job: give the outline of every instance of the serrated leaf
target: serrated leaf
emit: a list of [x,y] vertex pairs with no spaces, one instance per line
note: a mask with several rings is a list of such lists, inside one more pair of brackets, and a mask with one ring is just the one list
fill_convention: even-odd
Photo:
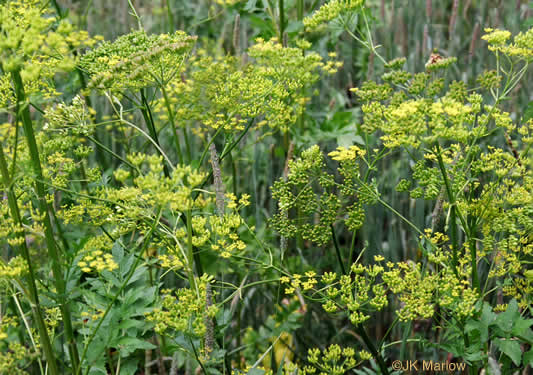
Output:
[[143,276],[145,276],[147,272],[146,267],[142,266],[139,266],[134,272],[127,285],[131,285],[132,284],[138,280]]
[[470,346],[469,346],[466,352],[464,357],[467,361],[472,362],[480,361],[487,357],[485,353],[483,352],[481,343],[479,342],[475,344]]
[[520,317],[517,301],[514,299],[509,302],[509,303],[506,311],[498,315],[495,322],[498,327],[505,333],[511,333],[514,322],[518,320]]
[[494,343],[500,351],[510,358],[516,366],[519,366],[521,362],[522,352],[521,347],[518,341],[514,340],[504,339],[495,339]]
[[131,328],[136,328],[138,329],[144,326],[146,324],[145,323],[139,320],[129,319],[127,319],[123,321],[118,325],[118,328],[123,330],[127,330]]
[[484,343],[488,341],[489,337],[489,326],[495,322],[497,315],[492,311],[492,307],[488,303],[484,303],[480,319],[480,324],[479,328],[480,338],[481,342]]
[[115,242],[112,248],[112,254],[114,258],[114,260],[118,263],[120,263],[124,257],[124,249],[120,244],[119,242]]
[[131,353],[138,349],[146,350],[147,349],[155,349],[156,346],[146,341],[133,337],[121,337],[117,342],[117,346],[119,346],[122,357],[127,357]]
[[516,336],[527,336],[531,335],[531,330],[530,328],[532,324],[533,326],[533,319],[526,319],[520,318],[514,322],[512,330],[512,334]]

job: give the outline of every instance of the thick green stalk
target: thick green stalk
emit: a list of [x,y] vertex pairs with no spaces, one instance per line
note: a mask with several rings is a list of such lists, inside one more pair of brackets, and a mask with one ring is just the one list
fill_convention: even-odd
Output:
[[175,143],[176,149],[178,156],[178,161],[183,164],[183,158],[180,144],[177,133],[177,128],[176,128],[174,116],[166,90],[164,86],[165,85],[161,85],[161,92],[162,92],[165,104],[169,117],[170,122],[172,127],[173,138]]
[[384,361],[381,355],[376,348],[374,344],[367,334],[363,326],[359,325],[356,327],[356,331],[360,336],[371,353],[375,359],[383,375],[389,375],[389,371],[387,366]]
[[169,25],[168,29],[169,33],[172,33],[174,30],[174,19],[172,10],[170,4],[171,0],[166,0],[166,4],[167,16]]
[[[51,375],[59,375],[57,363],[43,317],[42,311],[39,300],[38,292],[35,279],[35,272],[33,268],[28,248],[25,239],[18,247],[26,261],[28,266],[29,277],[29,294],[32,310],[40,337],[40,342],[42,346]],[[4,155],[3,146],[0,150],[0,170],[5,188],[7,189],[8,204],[10,209],[12,218],[16,225],[22,228],[22,222],[15,194],[12,188],[11,180],[8,171],[7,163]]]
[[437,142],[437,155],[438,163],[445,185],[446,192],[450,203],[450,235],[452,243],[452,263],[454,272],[457,276],[458,272],[457,269],[458,261],[458,257],[457,252],[458,248],[457,227],[456,203],[455,196],[452,191],[449,179],[443,161],[439,144]]
[[[153,140],[158,147],[158,151],[162,156],[161,146],[159,142],[157,133],[153,119],[152,113],[148,102],[145,95],[144,89],[140,89],[142,104],[141,111],[144,119],[149,130],[150,135]],[[164,172],[166,177],[170,177],[168,166],[164,163]]]
[[188,272],[188,276],[191,289],[197,290],[195,281],[194,276],[194,251],[192,241],[192,214],[191,209],[186,210],[187,240],[187,257],[189,269]]
[[471,235],[468,242],[469,243],[469,247],[471,260],[471,264],[472,272],[471,274],[472,282],[476,290],[479,292],[481,291],[477,268],[477,257],[476,240],[472,231],[471,227],[470,230]]
[[440,170],[444,180],[446,191],[450,205],[451,212],[450,213],[450,232],[452,243],[452,261],[455,273],[457,276],[457,266],[458,262],[457,255],[458,246],[457,229],[457,218],[459,218],[468,241],[471,244],[470,253],[472,269],[472,283],[475,289],[479,291],[480,289],[479,281],[477,271],[477,254],[475,244],[475,240],[473,240],[473,236],[463,217],[457,209],[457,205],[456,198],[452,191],[450,182],[443,161],[439,144],[437,143],[436,147],[437,149],[437,157]]
[[303,20],[304,12],[304,0],[297,0],[297,18],[300,22],[301,21]]
[[340,250],[335,232],[334,226],[332,225],[330,225],[332,236],[337,257],[343,275],[346,275],[346,271],[343,260],[341,255]]
[[50,218],[48,204],[46,200],[46,191],[43,182],[44,181],[40,159],[29,110],[23,85],[19,70],[12,71],[12,77],[15,88],[17,100],[19,106],[18,115],[22,121],[23,127],[28,145],[31,161],[35,177],[35,182],[38,198],[39,210],[43,216],[43,220],[46,244],[48,250],[48,254],[52,261],[52,269],[56,288],[58,295],[61,313],[65,331],[65,336],[68,344],[73,370],[76,371],[79,365],[79,356],[73,332],[70,311],[67,304],[65,293],[65,283],[53,231],[52,224]]

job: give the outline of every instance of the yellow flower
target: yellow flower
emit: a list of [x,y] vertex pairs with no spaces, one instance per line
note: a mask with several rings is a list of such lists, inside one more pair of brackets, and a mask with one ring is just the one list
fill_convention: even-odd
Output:
[[350,160],[354,160],[359,156],[364,156],[367,152],[354,145],[347,148],[340,146],[338,147],[336,151],[333,151],[328,154],[333,160],[342,161]]

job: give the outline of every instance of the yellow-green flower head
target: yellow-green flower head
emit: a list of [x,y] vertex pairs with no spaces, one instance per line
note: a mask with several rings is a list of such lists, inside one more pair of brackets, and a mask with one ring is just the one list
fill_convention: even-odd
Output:
[[514,57],[522,60],[531,61],[533,58],[533,28],[531,28],[525,32],[521,32],[514,37],[512,43],[509,43],[512,34],[506,30],[488,28],[484,30],[487,34],[481,37],[489,43],[488,49],[496,52],[500,52],[510,57]]
[[[56,91],[47,80],[53,78],[56,73],[74,70],[76,62],[74,50],[94,45],[95,40],[89,37],[86,31],[76,31],[67,20],[58,20],[48,13],[47,4],[43,6],[42,1],[32,0],[15,0],[0,3],[0,23],[2,30],[0,34],[0,62],[4,72],[10,72],[19,71],[25,85],[26,93],[41,92],[45,98],[57,95]],[[5,106],[1,97],[0,106]]]
[[348,148],[341,146],[338,147],[336,151],[333,151],[328,154],[333,160],[341,161],[345,161],[349,160],[352,161],[357,159],[357,158],[365,155],[366,151],[354,145]]
[[[11,280],[19,278],[25,275],[28,271],[28,267],[27,263],[24,258],[20,256],[16,256],[10,260],[8,264],[2,263],[4,262],[0,263],[0,279]],[[20,237],[24,241],[25,241],[24,237]]]
[[365,0],[331,0],[325,4],[320,7],[313,15],[304,19],[303,22],[305,26],[308,30],[312,30],[316,29],[341,15],[342,13],[352,11],[362,6]]
[[510,31],[498,29],[486,28],[484,31],[487,33],[480,38],[484,40],[485,40],[492,46],[500,46],[505,45],[508,40],[510,39],[511,35]]
[[84,246],[82,250],[84,254],[82,258],[77,264],[83,272],[88,273],[95,272],[99,273],[105,270],[112,271],[118,268],[118,264],[113,259],[112,254],[108,252],[112,246],[111,240],[105,236],[98,236],[90,239]]
[[95,49],[84,55],[80,62],[81,67],[89,73],[92,78],[90,86],[102,90],[111,90],[119,93],[127,89],[136,89],[156,85],[160,86],[165,85],[182,69],[182,64],[188,56],[197,38],[178,30],[174,34],[147,35],[144,30],[132,32],[119,38],[113,42],[104,42]]
[[[231,56],[213,57],[200,50],[189,65],[186,74],[186,80],[177,77],[169,83],[166,89],[169,95],[176,122],[183,124],[195,122],[193,130],[197,135],[204,137],[207,130],[241,131],[254,120],[257,128],[267,125],[271,128],[287,131],[290,125],[296,122],[310,98],[309,88],[319,79],[319,71],[328,73],[336,69],[336,64],[325,64],[317,53],[309,52],[304,55],[299,48],[284,47],[275,39],[267,41],[260,38],[247,50],[251,61],[245,65],[238,59]],[[162,99],[156,103],[156,111],[163,119],[167,119],[167,103]]]

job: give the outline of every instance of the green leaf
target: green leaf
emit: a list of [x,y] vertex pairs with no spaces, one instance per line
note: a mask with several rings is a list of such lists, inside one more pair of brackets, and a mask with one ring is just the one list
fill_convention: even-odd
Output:
[[289,22],[287,27],[285,30],[286,32],[290,34],[293,33],[297,33],[303,30],[304,28],[303,22],[293,20]]
[[494,343],[500,351],[510,358],[516,366],[519,366],[521,362],[522,352],[521,347],[518,341],[514,340],[504,339],[495,339]]
[[492,311],[492,307],[489,304],[485,302],[482,311],[479,323],[480,323],[479,327],[480,339],[482,343],[488,342],[489,337],[489,326],[493,324],[498,316]]
[[121,364],[120,369],[120,375],[124,375],[135,374],[138,367],[138,360],[135,360],[129,359],[123,364]]
[[531,330],[530,328],[532,324],[533,326],[533,319],[526,319],[520,318],[514,322],[512,330],[512,334],[515,336],[522,336],[526,337],[531,335]]
[[130,319],[126,319],[119,324],[118,328],[123,330],[127,330],[131,328],[134,328],[139,329],[145,325],[146,323],[142,321],[138,320]]
[[533,118],[533,101],[532,101],[530,102],[529,102],[523,115],[522,120],[523,123],[527,122],[529,119]]
[[248,0],[244,8],[245,11],[252,12],[256,10],[256,6],[257,0]]
[[504,312],[499,314],[496,319],[496,325],[505,333],[511,333],[514,322],[520,319],[520,315],[517,302],[514,298],[508,305],[507,310]]
[[155,349],[156,346],[146,341],[133,337],[121,337],[117,342],[117,346],[119,346],[121,355],[123,357],[127,357],[131,353],[138,349],[146,350],[147,349]]
[[533,349],[532,349],[525,353],[524,354],[523,358],[524,366],[531,365],[529,366],[533,365]]

